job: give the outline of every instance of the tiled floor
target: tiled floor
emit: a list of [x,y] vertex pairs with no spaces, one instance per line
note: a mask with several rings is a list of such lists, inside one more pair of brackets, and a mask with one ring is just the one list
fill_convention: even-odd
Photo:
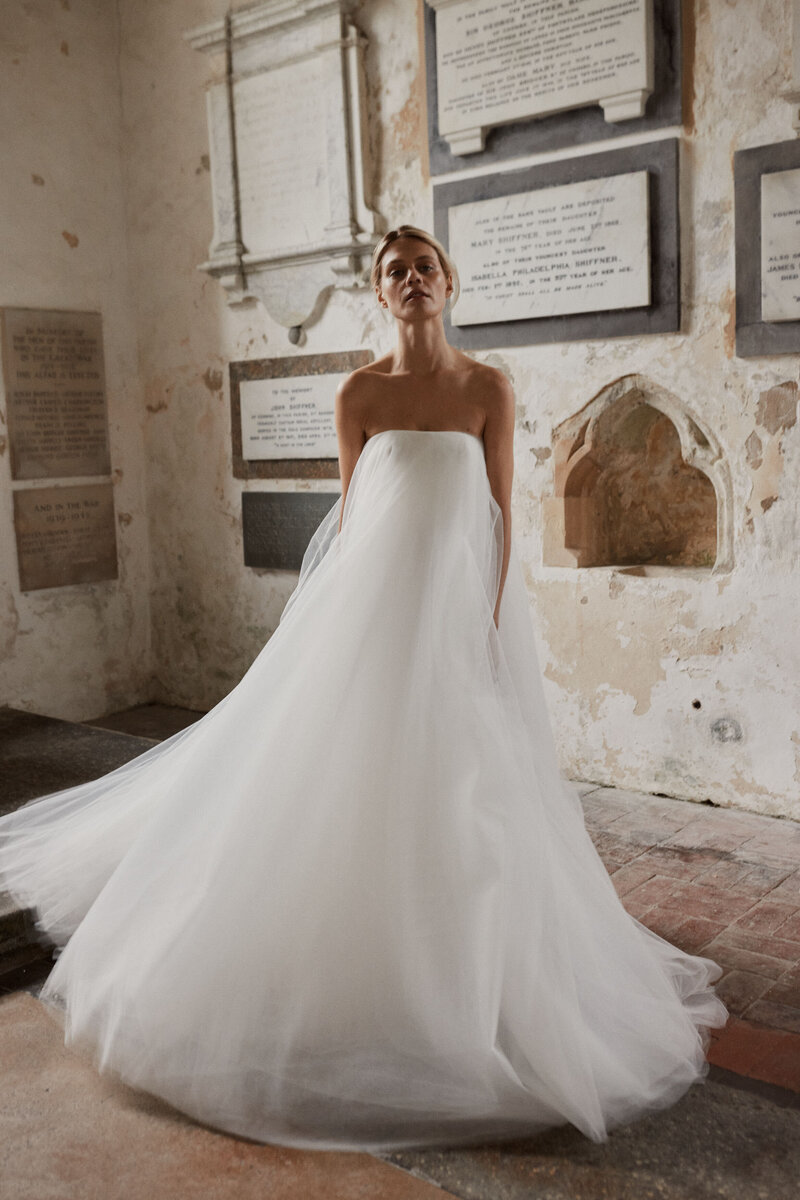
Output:
[[624,791],[582,785],[584,809],[589,830],[628,912],[650,928],[688,952],[704,954],[718,962],[725,972],[716,988],[731,1012],[730,1024],[713,1038],[710,1061],[743,1074],[800,1092],[800,823]]

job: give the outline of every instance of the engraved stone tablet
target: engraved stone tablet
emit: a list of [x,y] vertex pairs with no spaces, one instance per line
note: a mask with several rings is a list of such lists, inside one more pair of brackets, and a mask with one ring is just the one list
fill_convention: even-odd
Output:
[[18,480],[108,474],[110,470],[106,411],[101,314],[8,308],[3,310],[3,364],[7,404],[12,478]]
[[347,373],[331,375],[313,375],[291,378],[242,381],[239,386],[241,412],[243,457],[248,460],[299,458],[337,458],[338,452],[334,410],[336,389]]
[[274,569],[299,570],[304,553],[313,534],[322,520],[339,498],[338,493],[310,493],[245,492],[242,497],[244,560],[246,566]]
[[117,558],[112,483],[101,483],[78,486],[17,489],[14,493],[14,515],[21,590],[28,591],[117,578]]
[[800,318],[800,169],[764,173],[761,177],[761,318],[767,322],[793,321]]
[[650,302],[650,268],[648,171],[640,171],[515,194],[452,207],[449,213],[449,249],[460,269],[461,295],[451,314],[452,325],[459,326],[647,306]]
[[439,129],[456,155],[482,151],[487,129],[509,122],[599,103],[607,120],[615,122],[641,116],[653,86],[652,0],[427,0],[436,11],[438,113]]

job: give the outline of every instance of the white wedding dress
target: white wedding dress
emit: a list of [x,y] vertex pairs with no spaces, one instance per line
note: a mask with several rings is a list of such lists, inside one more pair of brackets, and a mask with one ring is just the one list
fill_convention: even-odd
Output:
[[387,430],[368,439],[353,474],[339,535],[339,500],[317,529],[279,626],[239,685],[198,723],[95,782],[32,802],[0,822],[0,877],[62,948],[41,997],[64,1021],[67,1043],[90,1051],[98,1067],[215,1127],[255,1139],[304,1147],[372,1150],[505,1139],[569,1122],[597,1141],[619,1123],[672,1103],[705,1072],[706,1028],[724,1023],[727,1012],[709,986],[721,974],[714,962],[679,951],[627,915],[585,830],[577,792],[560,778],[536,657],[526,594],[514,545],[497,630],[492,622],[502,556],[502,520],[487,479],[482,440],[464,432]]

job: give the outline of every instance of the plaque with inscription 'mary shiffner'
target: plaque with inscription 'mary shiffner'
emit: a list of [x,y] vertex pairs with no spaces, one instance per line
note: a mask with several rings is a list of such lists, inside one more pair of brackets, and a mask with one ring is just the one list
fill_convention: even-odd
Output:
[[12,479],[19,480],[106,475],[110,472],[101,318],[100,313],[7,308],[2,311],[2,355],[7,405]]

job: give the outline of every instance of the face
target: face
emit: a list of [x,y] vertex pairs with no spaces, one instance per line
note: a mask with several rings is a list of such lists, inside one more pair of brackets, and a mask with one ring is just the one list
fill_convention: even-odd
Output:
[[447,297],[452,293],[452,282],[445,272],[434,248],[420,239],[403,237],[392,243],[384,255],[381,264],[381,280],[376,290],[379,302],[397,319],[414,321],[441,315]]

